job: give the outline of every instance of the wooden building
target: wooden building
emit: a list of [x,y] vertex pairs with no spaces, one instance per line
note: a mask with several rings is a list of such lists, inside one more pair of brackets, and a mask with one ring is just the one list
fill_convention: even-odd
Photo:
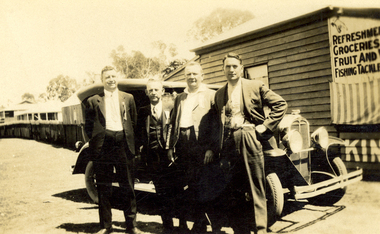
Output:
[[[272,22],[273,15],[263,19],[253,19],[225,33],[218,36],[191,50],[196,54],[195,60],[201,63],[204,71],[204,83],[222,84],[226,82],[222,68],[222,59],[229,52],[236,52],[242,56],[245,69],[245,77],[249,79],[260,79],[287,101],[289,106],[288,112],[300,109],[301,115],[309,119],[311,132],[324,125],[331,135],[340,137],[345,140],[347,145],[343,158],[349,166],[358,166],[371,169],[380,169],[380,102],[379,98],[380,68],[380,9],[357,9],[333,7],[329,6],[312,12],[303,13]],[[184,65],[167,76],[166,81],[184,81]]]

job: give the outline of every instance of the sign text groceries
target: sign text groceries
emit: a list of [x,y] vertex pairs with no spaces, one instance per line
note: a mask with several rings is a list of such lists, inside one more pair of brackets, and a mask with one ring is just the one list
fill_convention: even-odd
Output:
[[375,37],[380,36],[380,27],[374,27],[368,29],[355,32],[349,34],[337,35],[333,35],[333,48],[335,71],[335,78],[380,72],[380,63],[376,62],[380,55],[380,39]]

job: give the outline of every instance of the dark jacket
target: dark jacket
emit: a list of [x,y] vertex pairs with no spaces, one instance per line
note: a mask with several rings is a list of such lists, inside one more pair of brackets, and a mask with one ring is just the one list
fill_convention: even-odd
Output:
[[[192,111],[192,115],[193,123],[195,131],[199,144],[207,145],[209,140],[208,130],[209,126],[210,128],[209,121],[213,121],[208,114],[214,103],[214,99],[215,91],[207,88],[203,91],[200,91],[199,95],[196,101],[195,106]],[[173,111],[171,117],[171,135],[169,144],[169,148],[174,148],[178,140],[180,131],[180,120],[184,103],[187,97],[187,93],[184,92],[177,96],[175,101]]]
[[[240,77],[242,84],[241,83],[242,91],[242,99],[243,103],[242,108],[242,112],[247,120],[251,123],[258,125],[262,124],[266,126],[270,132],[273,132],[285,114],[287,109],[287,103],[283,98],[265,86],[263,82],[255,80],[248,80]],[[222,149],[225,119],[225,108],[228,100],[227,83],[215,93],[215,106],[214,110],[219,124],[217,132],[218,145],[213,149],[217,148]],[[270,112],[266,117],[264,111],[264,106],[269,106]]]
[[[138,112],[137,133],[137,141],[138,139],[137,147],[143,146],[145,150],[148,150],[148,147],[150,143],[149,133],[150,121],[152,114],[151,109],[151,105],[146,105],[148,106],[141,107]],[[161,117],[161,131],[159,132],[159,136],[157,136],[158,142],[160,146],[162,149],[166,149],[167,136],[168,132],[170,118],[170,114],[172,107],[165,107],[165,105],[163,105]]]
[[[106,122],[105,119],[105,110],[104,93],[100,93],[102,94],[92,96],[88,99],[86,103],[85,116],[86,119],[85,124],[85,131],[90,140],[89,144],[91,149],[95,151],[95,153],[99,153],[101,149],[104,142]],[[124,132],[128,147],[132,155],[136,154],[135,153],[135,132],[136,128],[137,116],[136,108],[134,98],[131,94],[119,91],[119,104],[122,121],[123,130]]]

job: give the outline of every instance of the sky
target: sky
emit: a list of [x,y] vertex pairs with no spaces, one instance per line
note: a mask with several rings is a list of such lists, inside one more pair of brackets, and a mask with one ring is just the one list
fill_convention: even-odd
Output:
[[79,82],[88,77],[87,72],[99,73],[105,65],[112,65],[111,51],[122,45],[127,52],[138,50],[149,56],[154,54],[150,43],[160,40],[167,44],[173,43],[177,46],[180,58],[191,59],[195,55],[189,51],[197,45],[187,37],[187,32],[195,21],[200,18],[206,16],[219,7],[251,11],[255,18],[290,13],[295,8],[305,8],[313,11],[329,5],[356,7],[380,7],[379,0],[319,0],[315,1],[297,0],[162,0],[35,0],[0,0],[0,28],[1,32],[0,41],[0,106],[19,103],[24,93],[32,93],[37,99],[40,94],[45,92],[50,80],[60,75],[68,76],[75,79]]

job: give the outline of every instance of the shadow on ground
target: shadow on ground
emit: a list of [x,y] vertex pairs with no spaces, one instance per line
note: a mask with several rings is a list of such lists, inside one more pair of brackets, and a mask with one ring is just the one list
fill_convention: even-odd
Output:
[[[314,206],[305,201],[295,201],[289,200],[285,205],[280,219],[275,224],[270,227],[270,231],[273,233],[291,233],[306,228],[327,218],[341,211],[346,207],[342,206]],[[159,211],[157,201],[155,194],[136,191],[136,194],[138,213],[148,215],[159,215]],[[55,194],[52,196],[58,197],[75,202],[78,202],[94,204],[94,206],[84,209],[97,209],[97,206],[89,197],[86,189],[78,189]],[[69,223],[64,223],[57,227],[64,229],[69,232],[95,233],[99,231],[99,223],[85,223],[81,224]],[[154,222],[138,222],[138,228],[144,232],[157,233],[162,233],[162,224]],[[124,232],[121,222],[114,222],[114,233]],[[192,217],[187,217],[187,221],[193,221]],[[115,210],[120,208],[113,206]],[[114,200],[117,202],[117,195]],[[229,226],[226,222],[227,227]]]
[[370,173],[364,173],[363,176],[363,181],[376,182],[380,182],[380,175],[378,174],[372,173],[374,174]]
[[[57,229],[63,229],[67,231],[67,232],[80,233],[95,233],[99,231],[100,229],[99,223],[86,223],[80,224],[68,223],[64,223],[57,227]],[[161,233],[162,231],[162,224],[154,222],[137,222],[137,228],[141,230],[142,232],[153,233]],[[125,229],[123,226],[125,225],[121,222],[113,222],[113,233],[125,233]]]
[[52,195],[53,197],[57,197],[71,201],[81,203],[87,203],[92,204],[94,203],[88,195],[87,190],[85,189],[75,189],[77,190],[72,190]]
[[288,200],[288,201],[284,203],[284,207],[282,212],[282,216],[286,216],[287,215],[303,209],[309,203],[305,201],[306,202],[294,201]]
[[[136,198],[137,202],[138,212],[142,214],[153,215],[158,215],[159,211],[157,207],[157,200],[155,194],[137,191],[136,192]],[[95,204],[92,200],[88,195],[87,191],[84,187],[83,189],[79,189],[67,191],[59,193],[52,195],[53,197],[57,197],[74,202],[80,203]],[[114,198],[115,204],[118,204],[120,199],[118,198],[119,192],[118,188],[115,186],[114,194]],[[113,205],[115,209],[118,209],[117,205],[114,205]],[[89,208],[92,209],[94,208]]]
[[68,223],[64,223],[57,227],[59,229],[64,229],[68,232],[72,232],[76,233],[80,232],[87,233],[95,233],[99,231],[100,230],[99,223],[86,223],[80,224]]
[[317,206],[311,205],[306,202],[288,201],[285,206],[281,217],[275,224],[270,227],[270,231],[273,233],[292,233],[308,227],[326,219],[331,216],[345,209],[345,206]]

